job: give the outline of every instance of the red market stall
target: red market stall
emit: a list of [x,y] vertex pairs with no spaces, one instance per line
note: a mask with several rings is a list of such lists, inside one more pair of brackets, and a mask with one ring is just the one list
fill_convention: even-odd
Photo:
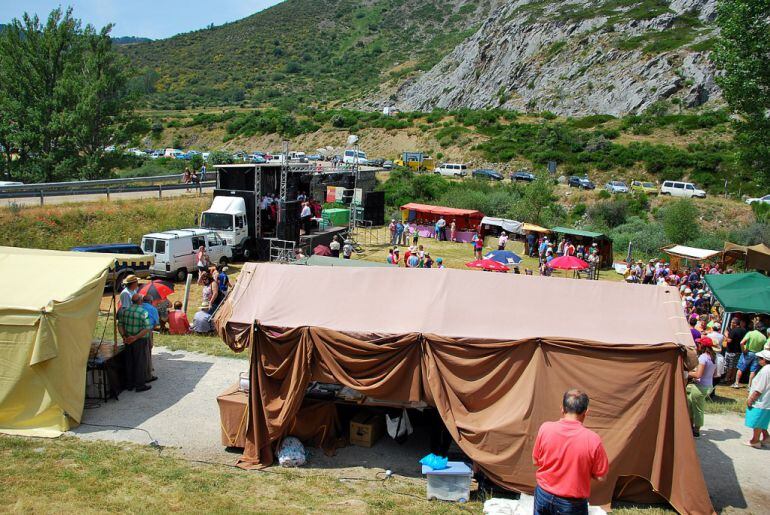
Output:
[[478,229],[484,214],[476,210],[461,209],[412,203],[408,203],[400,207],[403,222],[416,225],[421,237],[435,237],[434,228],[436,221],[443,217],[447,225],[447,235],[449,235],[449,227],[454,220],[457,230],[456,240],[465,242],[470,241],[474,232]]

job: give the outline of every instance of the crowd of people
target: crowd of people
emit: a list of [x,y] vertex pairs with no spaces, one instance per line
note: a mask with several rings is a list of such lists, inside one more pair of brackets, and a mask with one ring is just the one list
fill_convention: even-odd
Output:
[[[677,288],[680,294],[683,312],[688,321],[698,357],[698,365],[694,370],[688,371],[687,398],[693,434],[697,438],[704,423],[705,403],[714,396],[714,388],[720,384],[737,389],[748,387],[745,423],[753,432],[752,437],[746,444],[755,447],[770,445],[767,432],[770,421],[770,369],[766,366],[770,358],[770,344],[768,340],[769,318],[757,315],[736,313],[731,315],[728,324],[724,321],[716,303],[706,288],[705,275],[722,273],[718,264],[692,267],[679,273],[662,260],[651,260],[642,271],[642,284],[659,284]],[[642,264],[637,262],[631,273],[637,277]],[[724,273],[733,273],[729,269]]]

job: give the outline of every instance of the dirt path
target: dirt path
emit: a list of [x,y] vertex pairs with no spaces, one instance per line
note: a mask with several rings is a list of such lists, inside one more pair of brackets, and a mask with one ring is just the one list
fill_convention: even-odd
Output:
[[[87,424],[113,425],[145,429],[161,445],[185,457],[233,464],[238,455],[225,451],[220,442],[220,424],[216,396],[237,380],[240,372],[247,370],[247,360],[217,357],[156,347],[154,351],[155,370],[160,379],[152,383],[153,389],[144,393],[124,392],[118,402],[111,401],[85,411],[83,424],[70,433],[84,439],[97,439],[150,444],[150,437],[143,430],[96,427]],[[715,508],[722,513],[764,513],[770,505],[770,490],[767,485],[767,472],[770,461],[770,449],[759,450],[740,445],[749,433],[738,414],[707,415],[701,438],[696,443],[704,473]],[[389,438],[384,438],[370,450],[352,446],[339,450],[337,456],[330,458],[312,449],[308,471],[344,476],[363,477],[372,475],[371,467],[380,470],[388,468],[403,476],[419,477],[418,461],[428,450],[427,436],[423,435],[408,440],[404,445],[399,445]]]

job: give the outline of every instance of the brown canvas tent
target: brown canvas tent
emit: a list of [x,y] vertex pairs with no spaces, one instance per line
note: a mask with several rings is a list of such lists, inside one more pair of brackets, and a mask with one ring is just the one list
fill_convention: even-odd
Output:
[[[713,513],[692,437],[684,392],[683,367],[694,364],[693,343],[675,290],[604,282],[465,272],[457,270],[368,269],[304,267],[246,263],[235,288],[216,317],[217,330],[233,350],[251,346],[250,426],[241,466],[256,467],[272,464],[275,442],[301,426],[299,412],[308,381],[340,382],[378,400],[423,401],[435,407],[458,445],[493,482],[511,490],[532,492],[536,483],[530,454],[537,431],[542,422],[559,418],[562,392],[571,387],[583,388],[592,398],[586,425],[601,434],[612,464],[607,482],[593,484],[591,503],[606,505],[614,498],[640,501],[666,499],[681,513]],[[320,302],[306,292],[310,283],[316,291],[335,292]],[[420,303],[405,303],[402,284],[409,284],[409,296],[422,299]]]
[[724,249],[724,261],[726,265],[730,265],[734,263],[739,259],[745,259],[745,268],[748,270],[758,270],[770,272],[770,247],[761,243],[753,246],[744,246],[726,242]]

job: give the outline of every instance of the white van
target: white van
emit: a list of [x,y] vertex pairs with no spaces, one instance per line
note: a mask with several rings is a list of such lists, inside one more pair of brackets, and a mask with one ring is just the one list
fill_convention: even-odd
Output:
[[369,161],[368,161],[366,153],[362,151],[350,150],[345,150],[343,158],[343,164],[351,164],[368,165]]
[[695,187],[693,183],[677,181],[664,181],[660,191],[661,195],[665,195],[690,198],[696,197],[697,198],[706,198],[706,192]]
[[305,153],[303,152],[290,152],[289,155],[289,160],[292,162],[307,163],[308,159]]
[[466,164],[452,163],[444,163],[435,169],[434,173],[440,175],[445,176],[458,177],[462,177],[466,176],[468,172],[468,168]]
[[155,255],[155,262],[150,268],[150,275],[175,279],[183,282],[187,275],[197,270],[196,254],[200,246],[204,246],[211,262],[215,264],[225,264],[232,260],[232,249],[215,231],[197,228],[189,228],[148,234],[142,237],[141,248],[146,254]]

